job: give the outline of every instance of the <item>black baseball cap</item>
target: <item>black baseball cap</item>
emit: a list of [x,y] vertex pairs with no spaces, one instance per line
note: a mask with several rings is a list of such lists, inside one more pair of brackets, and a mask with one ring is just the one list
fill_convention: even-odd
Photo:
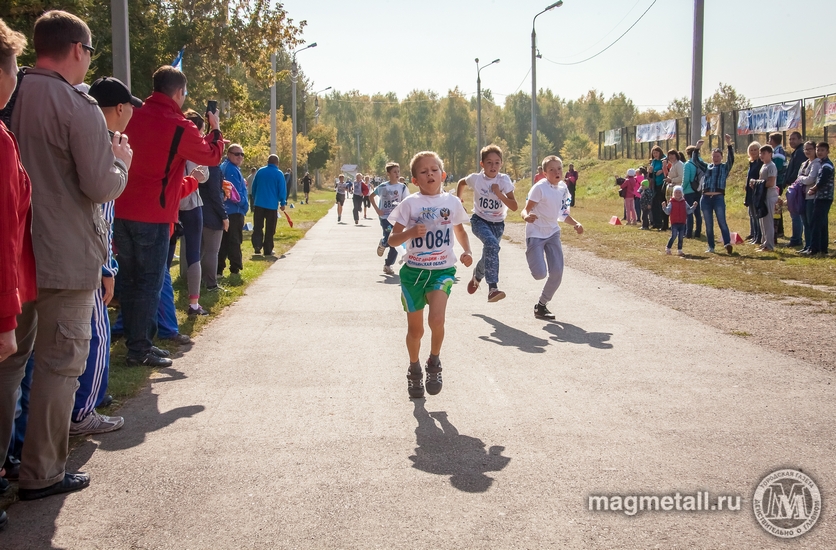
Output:
[[132,95],[130,91],[126,85],[118,79],[113,77],[102,77],[95,81],[91,86],[88,94],[95,99],[101,107],[113,107],[120,104],[126,103],[130,103],[135,107],[142,107],[143,103],[140,99]]

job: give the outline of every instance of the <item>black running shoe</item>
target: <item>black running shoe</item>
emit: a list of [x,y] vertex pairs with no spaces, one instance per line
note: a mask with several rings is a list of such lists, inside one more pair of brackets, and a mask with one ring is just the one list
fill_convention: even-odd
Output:
[[534,314],[536,318],[541,319],[550,320],[554,320],[555,316],[548,310],[546,306],[541,304],[538,302],[534,308]]
[[423,375],[420,364],[416,364],[417,370],[411,365],[408,369],[407,380],[408,378],[408,391],[410,398],[423,398],[424,394]]
[[441,373],[442,369],[440,359],[435,365],[431,364],[429,358],[426,365],[426,380],[425,384],[427,393],[431,395],[437,395],[442,390],[442,378]]

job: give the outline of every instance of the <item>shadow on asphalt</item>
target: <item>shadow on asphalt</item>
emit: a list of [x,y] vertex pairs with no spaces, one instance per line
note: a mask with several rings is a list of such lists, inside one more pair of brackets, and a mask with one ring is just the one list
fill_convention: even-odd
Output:
[[551,321],[544,326],[543,329],[553,335],[550,339],[558,342],[565,342],[579,344],[585,344],[598,349],[612,349],[613,345],[609,341],[612,333],[592,332],[588,332],[577,326],[559,321]]
[[502,346],[515,347],[521,351],[528,353],[545,353],[545,347],[549,345],[549,340],[533,336],[521,330],[514,328],[488,316],[481,314],[472,314],[474,316],[482,319],[493,326],[494,330],[490,336],[479,336],[479,338],[487,342],[494,343]]
[[375,281],[379,284],[394,285],[400,285],[400,280],[399,276],[386,275],[381,280]]
[[[99,449],[106,451],[115,451],[127,449],[140,445],[145,441],[147,434],[164,428],[183,418],[190,418],[205,410],[204,405],[193,405],[180,407],[161,413],[158,408],[158,395],[152,391],[152,386],[147,386],[140,395],[131,400],[130,406],[121,409],[125,416],[125,426],[118,431],[102,435]],[[180,373],[170,368],[159,371],[169,376],[165,378],[156,378],[152,380],[154,384],[167,381],[175,381],[185,377]]]
[[[55,521],[63,506],[67,494],[61,494],[34,501],[18,502],[12,507],[7,510],[10,518],[8,529],[0,535],[0,548],[35,549],[56,549],[63,548],[52,544],[52,540],[55,534]],[[84,466],[92,456],[98,446],[94,441],[85,440],[72,448],[66,466],[66,472],[73,472],[84,471]]]
[[480,439],[459,434],[458,430],[448,420],[447,413],[443,411],[428,413],[424,405],[425,399],[413,399],[414,415],[418,423],[415,430],[417,445],[415,455],[408,457],[413,463],[413,468],[436,475],[449,476],[451,485],[461,491],[472,493],[486,492],[492,484],[493,479],[484,473],[502,470],[511,459],[500,454],[505,450],[503,446],[491,446],[486,452],[486,445]]

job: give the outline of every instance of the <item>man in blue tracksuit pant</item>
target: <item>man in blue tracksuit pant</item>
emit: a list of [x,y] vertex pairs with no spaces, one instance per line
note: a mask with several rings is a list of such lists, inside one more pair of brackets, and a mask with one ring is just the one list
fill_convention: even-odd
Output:
[[276,230],[279,207],[283,212],[286,204],[286,183],[284,175],[279,168],[279,157],[273,154],[268,157],[268,164],[257,171],[251,186],[251,192],[253,199],[253,207],[254,225],[251,240],[255,254],[260,254],[263,246],[264,255],[271,255],[274,247],[274,235]]

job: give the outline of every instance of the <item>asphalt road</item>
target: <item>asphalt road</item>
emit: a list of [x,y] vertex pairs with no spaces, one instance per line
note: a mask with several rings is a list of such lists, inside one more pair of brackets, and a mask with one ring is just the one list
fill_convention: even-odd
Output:
[[[836,537],[832,507],[836,501],[835,378],[817,367],[773,353],[686,317],[675,309],[680,302],[700,296],[671,296],[669,307],[662,307],[572,268],[571,253],[561,289],[550,306],[558,321],[537,321],[531,312],[542,286],[529,275],[522,248],[506,242],[502,248],[501,286],[509,296],[499,303],[487,304],[485,287],[471,297],[464,288],[472,270],[462,267],[448,305],[443,392],[420,400],[408,400],[406,384],[405,316],[400,305],[397,277],[386,277],[374,249],[381,230],[376,220],[338,225],[333,212],[249,288],[247,294],[202,332],[192,349],[153,379],[148,389],[120,409],[127,422],[121,431],[92,438],[74,452],[70,465],[92,474],[92,485],[80,493],[12,505],[9,530],[0,535],[1,548],[456,548],[785,548],[789,544],[767,533],[755,521],[752,496],[762,477],[782,467],[800,468],[814,479],[824,499],[822,515],[811,531],[791,542],[793,548],[833,548]],[[588,510],[590,495],[693,495],[707,490],[710,496],[741,496],[740,511],[644,511],[634,514]],[[567,230],[565,241],[580,238]]]

